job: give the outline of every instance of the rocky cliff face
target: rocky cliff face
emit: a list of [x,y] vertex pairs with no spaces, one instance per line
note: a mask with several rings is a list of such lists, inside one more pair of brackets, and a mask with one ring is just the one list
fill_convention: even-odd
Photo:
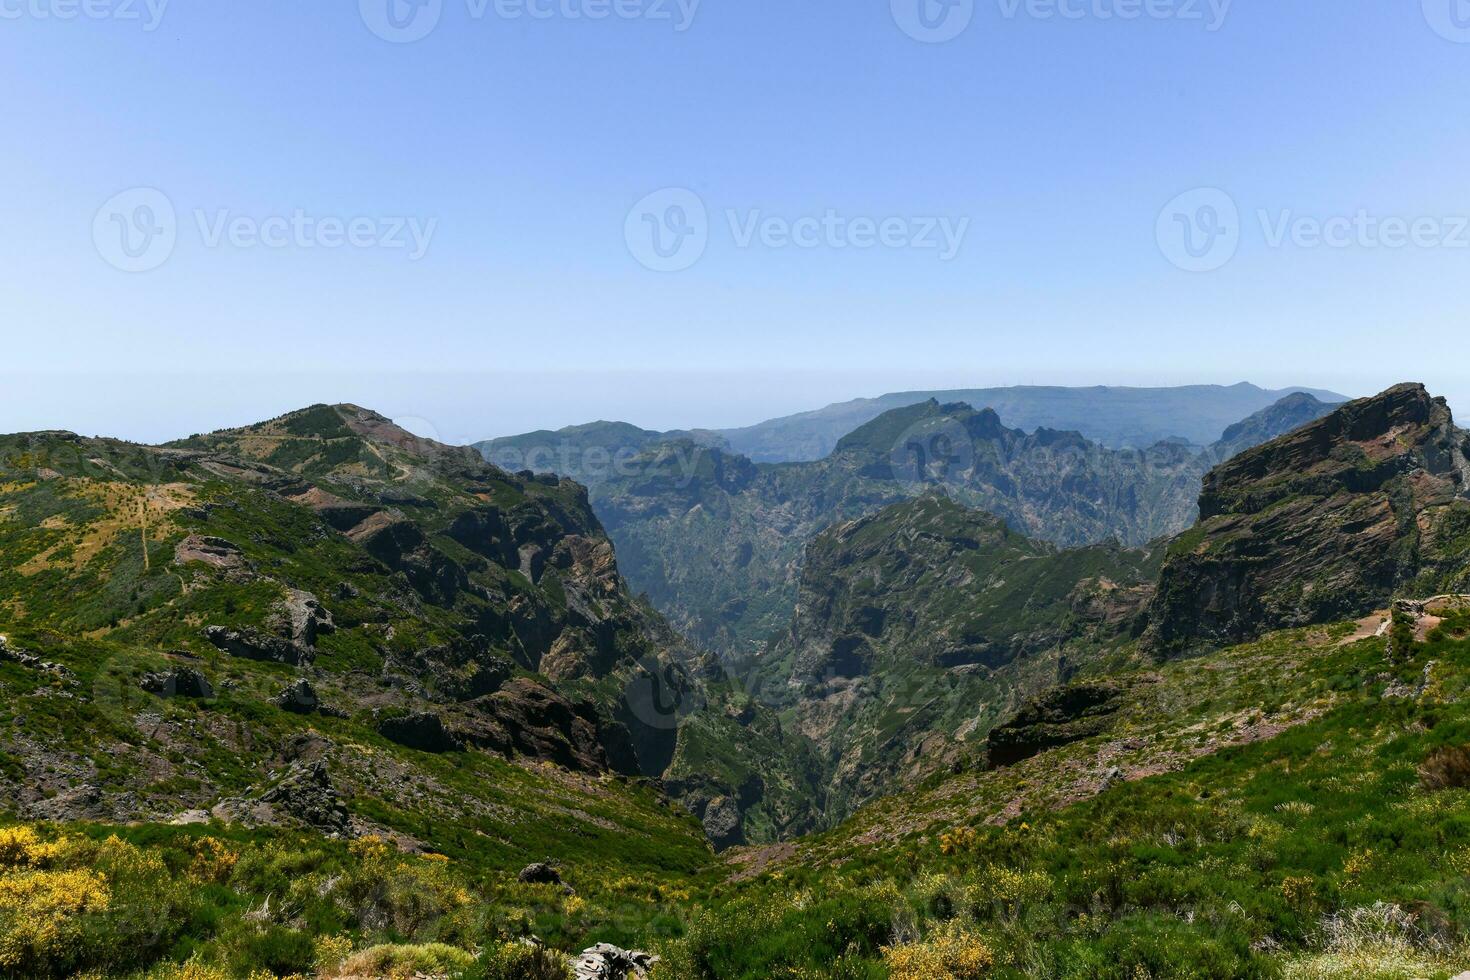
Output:
[[1207,474],[1200,500],[1200,523],[1173,542],[1149,616],[1148,646],[1163,654],[1196,646],[1239,642],[1274,629],[1346,618],[1382,607],[1399,591],[1456,592],[1470,574],[1470,438],[1455,427],[1448,406],[1419,385],[1407,384],[1341,407],[1316,422],[1232,459]]

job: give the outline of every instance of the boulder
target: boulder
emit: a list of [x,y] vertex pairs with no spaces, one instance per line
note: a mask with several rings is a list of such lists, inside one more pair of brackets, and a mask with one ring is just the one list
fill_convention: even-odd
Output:
[[259,800],[285,814],[332,837],[350,836],[350,822],[347,809],[339,793],[332,784],[325,761],[293,764],[281,780],[260,796]]
[[212,624],[203,630],[203,635],[211,644],[229,655],[257,661],[273,662],[297,666],[310,663],[314,657],[314,652],[309,648],[300,646],[289,640],[248,627],[237,629]]
[[599,943],[584,950],[572,963],[574,980],[631,980],[644,978],[661,959],[657,956],[639,951],[630,951],[605,943]]
[[321,706],[320,701],[312,685],[306,679],[298,679],[272,699],[272,703],[286,711],[299,714],[310,714],[316,712]]
[[563,884],[559,871],[552,865],[544,862],[539,862],[528,865],[520,871],[517,877],[519,882],[533,884]]
[[178,667],[146,675],[140,680],[140,687],[145,691],[165,698],[178,697],[197,699],[208,699],[214,697],[214,691],[211,684],[203,674],[193,668]]
[[417,712],[409,715],[384,718],[377,723],[377,732],[389,740],[406,747],[428,752],[437,753],[459,750],[463,748],[459,740],[447,731],[438,715],[427,712]]
[[738,803],[728,796],[717,796],[710,800],[705,809],[702,822],[706,835],[718,851],[744,843],[742,827],[742,816]]

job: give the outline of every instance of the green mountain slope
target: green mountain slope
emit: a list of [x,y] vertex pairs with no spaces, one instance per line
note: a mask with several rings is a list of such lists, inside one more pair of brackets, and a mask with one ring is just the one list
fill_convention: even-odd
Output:
[[797,610],[789,631],[759,663],[755,673],[758,695],[781,708],[788,726],[810,739],[823,766],[823,816],[838,821],[864,802],[954,765],[972,765],[983,757],[986,735],[1028,695],[1055,684],[1128,635],[1148,599],[1156,563],[1149,555],[1109,545],[1063,552],[1010,531],[1000,519],[965,508],[939,495],[892,506],[867,518],[828,529],[808,545]]

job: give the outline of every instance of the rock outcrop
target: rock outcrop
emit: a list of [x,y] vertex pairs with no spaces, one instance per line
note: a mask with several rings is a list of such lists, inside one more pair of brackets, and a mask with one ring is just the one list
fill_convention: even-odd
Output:
[[178,697],[194,699],[208,699],[214,697],[214,689],[206,677],[194,668],[180,667],[145,675],[140,682],[140,686],[143,690],[165,698]]
[[1201,522],[1173,542],[1150,611],[1146,646],[1163,655],[1247,640],[1272,630],[1360,616],[1384,606],[1402,589],[1419,594],[1460,590],[1470,576],[1470,441],[1454,424],[1448,405],[1414,383],[1342,406],[1319,421],[1236,457],[1207,474],[1200,500]]
[[386,717],[378,722],[377,730],[380,735],[398,744],[425,752],[438,753],[461,750],[463,746],[458,738],[454,737],[445,727],[442,719],[436,714],[428,712],[415,712],[407,715]]
[[232,656],[253,660],[279,663],[296,666],[310,663],[314,656],[313,650],[298,645],[292,641],[251,627],[232,628],[220,625],[213,625],[205,628],[202,635],[214,646]]
[[332,837],[350,836],[350,821],[348,811],[340,795],[333,785],[325,761],[319,761],[293,764],[281,780],[259,797],[260,802],[266,804],[291,817]]
[[1114,715],[1121,705],[1122,690],[1112,684],[1077,684],[1050,690],[1026,703],[1009,721],[992,729],[987,738],[987,762],[992,767],[1010,766],[1048,750],[1099,734],[1108,728]]
[[577,980],[640,980],[648,975],[661,958],[644,952],[627,950],[605,943],[599,943],[582,952],[572,963],[573,977]]

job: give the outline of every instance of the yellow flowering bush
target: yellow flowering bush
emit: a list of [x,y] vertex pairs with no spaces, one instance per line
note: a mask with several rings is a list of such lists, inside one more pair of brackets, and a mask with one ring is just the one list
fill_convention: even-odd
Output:
[[63,846],[60,842],[45,842],[35,830],[27,825],[8,828],[0,828],[0,868],[9,867],[37,867],[45,865],[56,858]]
[[975,980],[986,975],[994,963],[994,954],[988,945],[976,934],[968,930],[959,921],[952,921],[940,927],[923,941],[896,946],[883,947],[882,954],[892,980]]
[[57,871],[23,870],[0,874],[0,969],[26,976],[50,971],[52,962],[71,960],[79,953],[83,938],[83,916],[103,912],[109,908],[111,897],[107,882],[101,874],[86,870]]
[[977,838],[975,830],[969,827],[959,827],[940,835],[940,848],[942,855],[951,856],[967,852],[973,848]]
[[199,883],[218,883],[227,879],[240,857],[237,853],[215,837],[203,837],[193,842],[192,848],[194,856],[188,871],[189,879]]

